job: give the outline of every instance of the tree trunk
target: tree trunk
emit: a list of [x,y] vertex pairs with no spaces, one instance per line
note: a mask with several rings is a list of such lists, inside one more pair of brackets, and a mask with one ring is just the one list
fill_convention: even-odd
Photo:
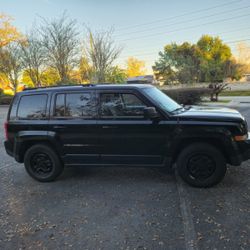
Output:
[[213,91],[210,95],[210,101],[214,101],[214,94]]
[[215,93],[215,101],[217,102],[218,101],[218,97],[219,93]]

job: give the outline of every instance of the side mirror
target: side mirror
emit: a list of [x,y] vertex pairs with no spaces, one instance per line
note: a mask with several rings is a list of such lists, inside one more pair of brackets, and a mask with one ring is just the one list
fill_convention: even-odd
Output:
[[156,111],[155,107],[148,107],[144,108],[144,117],[147,118],[151,119],[155,119],[160,117],[159,113]]

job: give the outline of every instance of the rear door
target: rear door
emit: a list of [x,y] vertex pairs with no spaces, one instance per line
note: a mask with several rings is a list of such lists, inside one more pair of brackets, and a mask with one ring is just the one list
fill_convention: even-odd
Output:
[[160,124],[159,121],[153,121],[144,117],[144,108],[148,106],[153,106],[139,93],[133,91],[125,90],[109,91],[111,90],[98,90],[98,96],[100,105],[99,110],[99,117],[97,123],[100,133],[100,144],[101,162],[104,164],[120,164],[143,165],[161,165],[164,161],[164,148],[166,144],[167,133],[166,132],[166,126]]
[[63,146],[64,160],[67,165],[81,165],[94,163],[95,164],[99,162],[98,145],[98,140],[96,120],[96,104],[95,91],[86,90],[81,92],[63,92],[54,94],[52,101],[52,109],[51,111],[52,115],[49,123],[50,125],[50,129],[56,133],[57,138]]

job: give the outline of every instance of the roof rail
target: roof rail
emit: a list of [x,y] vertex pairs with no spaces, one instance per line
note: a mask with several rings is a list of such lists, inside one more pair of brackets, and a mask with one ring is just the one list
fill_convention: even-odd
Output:
[[76,86],[80,87],[78,86],[85,87],[89,87],[97,85],[102,85],[100,84],[77,84],[71,85],[73,84],[69,84],[67,85],[60,85],[46,86],[36,87],[32,87],[24,88],[24,90],[22,91],[31,90],[41,89],[52,88],[68,87],[78,87]]

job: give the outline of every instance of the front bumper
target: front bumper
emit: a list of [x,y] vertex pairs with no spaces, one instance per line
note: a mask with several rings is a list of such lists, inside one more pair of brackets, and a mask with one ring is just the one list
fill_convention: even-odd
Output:
[[244,145],[243,143],[244,146],[242,146],[246,149],[242,152],[242,157],[243,161],[250,159],[250,132],[248,132],[248,139],[244,141]]
[[241,163],[245,161],[250,159],[250,132],[248,132],[248,137],[246,140],[242,141],[234,142],[233,145],[234,150],[230,153],[229,154],[229,164],[234,165],[232,166],[237,166],[241,165]]

